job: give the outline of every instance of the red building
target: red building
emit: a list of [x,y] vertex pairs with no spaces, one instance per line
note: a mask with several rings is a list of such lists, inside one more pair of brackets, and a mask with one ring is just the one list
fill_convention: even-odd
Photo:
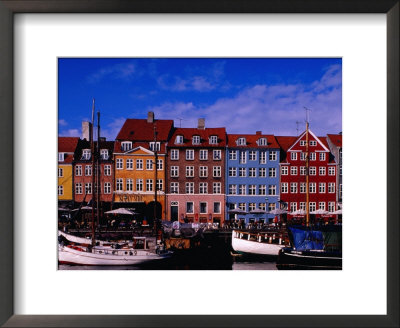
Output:
[[[308,137],[309,169],[308,167],[309,185],[309,208],[310,212],[320,209],[332,212],[337,209],[336,193],[337,189],[336,181],[336,164],[330,151],[325,137],[317,137],[309,130]],[[298,137],[276,137],[277,140],[281,147],[280,180],[280,198],[281,202],[285,203],[290,213],[300,209],[306,210],[306,178],[307,174],[306,161],[307,152],[306,147],[306,132],[304,132]],[[289,219],[292,216],[288,215]]]

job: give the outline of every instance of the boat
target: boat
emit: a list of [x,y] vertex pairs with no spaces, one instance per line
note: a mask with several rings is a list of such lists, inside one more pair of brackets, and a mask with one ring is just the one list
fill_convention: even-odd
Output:
[[285,235],[281,232],[261,232],[255,233],[238,230],[233,229],[232,232],[232,247],[235,252],[248,255],[277,256],[279,252],[285,245]]

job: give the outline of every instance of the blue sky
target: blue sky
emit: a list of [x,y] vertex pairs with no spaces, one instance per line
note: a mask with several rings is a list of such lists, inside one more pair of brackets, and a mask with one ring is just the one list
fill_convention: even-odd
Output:
[[304,130],[306,113],[304,107],[310,108],[309,119],[311,131],[322,137],[328,133],[338,133],[342,131],[342,63],[340,58],[297,59],[247,58],[176,58],[172,59],[162,58],[155,59],[137,58],[60,58],[58,65],[58,100],[59,136],[81,136],[81,121],[91,119],[92,98],[95,98],[96,108],[101,114],[101,135],[110,140],[114,139],[126,118],[147,118],[147,111],[154,111],[157,119],[174,119],[176,127],[196,127],[198,118],[202,117],[206,118],[206,127],[226,127],[228,133],[254,133],[259,130],[266,134],[285,135],[296,135]]

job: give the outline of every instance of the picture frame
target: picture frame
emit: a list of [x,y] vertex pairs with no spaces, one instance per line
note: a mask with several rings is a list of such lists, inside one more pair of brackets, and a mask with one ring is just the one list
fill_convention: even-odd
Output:
[[[89,2],[79,1],[54,1],[48,0],[36,1],[0,0],[0,49],[6,49],[0,52],[0,105],[2,116],[0,123],[0,145],[4,155],[0,157],[0,198],[2,213],[0,223],[0,316],[0,323],[6,327],[94,327],[146,327],[155,326],[194,327],[201,326],[216,327],[221,326],[242,327],[296,327],[300,326],[317,327],[331,326],[372,327],[399,327],[399,287],[398,283],[399,253],[399,241],[398,237],[399,225],[399,144],[399,14],[400,6],[398,0],[354,0],[346,1],[324,0],[244,1],[193,1],[189,3],[181,0],[169,1],[158,0],[138,1],[93,0]],[[146,316],[142,315],[101,316],[79,315],[14,315],[13,228],[13,206],[15,206],[13,191],[14,171],[12,158],[14,153],[13,100],[13,15],[17,13],[386,13],[387,20],[387,173],[387,315],[372,315],[368,316],[348,315],[285,316],[271,315],[233,316],[219,315],[209,316],[169,315]]]

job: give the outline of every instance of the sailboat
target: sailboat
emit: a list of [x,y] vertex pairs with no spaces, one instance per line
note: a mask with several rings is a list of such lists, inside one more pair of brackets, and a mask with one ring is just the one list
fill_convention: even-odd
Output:
[[[134,237],[132,245],[126,245],[122,247],[113,247],[113,245],[108,245],[95,239],[95,228],[96,224],[95,215],[95,207],[97,207],[97,218],[99,218],[99,188],[93,188],[98,198],[95,202],[93,194],[92,209],[92,231],[90,243],[87,243],[87,239],[81,241],[78,237],[72,242],[67,240],[71,236],[65,236],[59,239],[58,252],[58,260],[59,264],[81,265],[86,265],[123,266],[140,264],[140,263],[168,258],[172,255],[172,251],[166,251],[161,244],[157,244],[157,235],[156,241],[152,243],[147,237]],[[99,152],[95,150],[93,136],[93,128],[91,134],[92,168],[97,164],[99,168]],[[100,124],[99,126],[100,114],[98,111],[98,139],[97,143],[99,146]],[[92,114],[92,126],[94,121],[94,101],[93,99]],[[92,185],[95,186],[95,175],[92,173]],[[97,173],[97,182],[99,178]],[[93,170],[98,172],[100,170]]]
[[277,268],[281,270],[288,269],[308,270],[312,269],[317,270],[342,270],[342,227],[333,225],[331,226],[311,226],[309,218],[310,213],[309,208],[309,150],[308,129],[309,127],[308,120],[306,120],[306,226],[288,226],[287,228],[291,247],[282,248],[279,252],[277,260]]

